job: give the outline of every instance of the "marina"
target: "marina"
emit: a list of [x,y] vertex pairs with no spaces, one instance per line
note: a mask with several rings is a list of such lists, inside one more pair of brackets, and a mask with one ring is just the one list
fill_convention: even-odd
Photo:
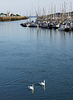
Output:
[[[73,12],[71,12],[71,16],[70,16],[67,14],[63,13],[61,15],[61,13],[56,15],[59,15],[54,18],[53,17],[51,18],[49,17],[53,15],[47,15],[47,18],[45,15],[43,20],[43,17],[37,16],[36,20],[34,21],[32,20],[33,21],[28,21],[24,23],[19,24],[23,27],[37,27],[49,29],[53,29],[51,28],[58,29],[58,27],[60,31],[73,31],[73,15],[72,17]],[[31,19],[31,17],[29,18]],[[46,19],[47,19],[47,20],[46,21]]]
[[11,0],[13,1],[7,0],[4,1],[2,0],[0,4],[0,100],[73,100],[73,4],[73,0],[50,0],[35,0],[37,1],[31,0],[19,0],[21,1],[15,0]]

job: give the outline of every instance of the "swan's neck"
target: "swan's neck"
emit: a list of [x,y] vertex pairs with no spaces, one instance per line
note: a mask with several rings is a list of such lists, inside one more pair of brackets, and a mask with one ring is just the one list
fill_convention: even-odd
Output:
[[44,79],[44,83],[45,85],[45,81]]

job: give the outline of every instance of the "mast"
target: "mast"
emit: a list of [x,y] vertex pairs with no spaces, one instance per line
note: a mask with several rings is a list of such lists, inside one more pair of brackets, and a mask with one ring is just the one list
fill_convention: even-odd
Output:
[[63,2],[62,5],[62,15],[61,20],[63,23],[64,19],[64,13]]
[[72,20],[72,15],[71,17],[72,7],[72,2],[70,2],[70,12],[71,22]]
[[56,5],[54,5],[54,16],[56,20]]
[[53,7],[53,20],[54,18],[54,5]]
[[53,6],[51,2],[51,21],[52,23],[52,18],[53,16],[52,17],[53,12],[53,8],[52,10]]

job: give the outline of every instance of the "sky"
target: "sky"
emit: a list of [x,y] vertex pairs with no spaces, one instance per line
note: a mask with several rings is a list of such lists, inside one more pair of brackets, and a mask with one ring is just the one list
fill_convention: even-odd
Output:
[[31,13],[31,15],[36,15],[37,12],[39,15],[52,13],[54,11],[51,10],[52,8],[55,9],[55,12],[59,12],[63,9],[61,8],[64,8],[64,1],[66,6],[66,11],[73,11],[73,6],[72,8],[73,4],[73,0],[0,0],[0,13],[7,13],[7,11],[10,11],[11,13],[18,14],[26,16],[27,15],[28,17]]

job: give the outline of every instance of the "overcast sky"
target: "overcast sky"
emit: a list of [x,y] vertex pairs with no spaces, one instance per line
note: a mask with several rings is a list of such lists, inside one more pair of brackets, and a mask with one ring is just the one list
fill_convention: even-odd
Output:
[[71,9],[73,12],[73,6],[72,8],[73,4],[73,0],[0,0],[0,13],[3,12],[3,13],[7,13],[7,11],[9,11],[15,14],[17,13],[23,15],[28,15],[32,14],[30,15],[35,15],[37,11],[39,14],[43,14],[43,7],[45,11],[44,13],[45,13],[48,14],[46,13],[51,13],[51,5],[54,9],[55,6],[56,12],[59,12],[61,8],[62,9],[64,5],[64,1],[66,6],[66,11],[69,11]]

